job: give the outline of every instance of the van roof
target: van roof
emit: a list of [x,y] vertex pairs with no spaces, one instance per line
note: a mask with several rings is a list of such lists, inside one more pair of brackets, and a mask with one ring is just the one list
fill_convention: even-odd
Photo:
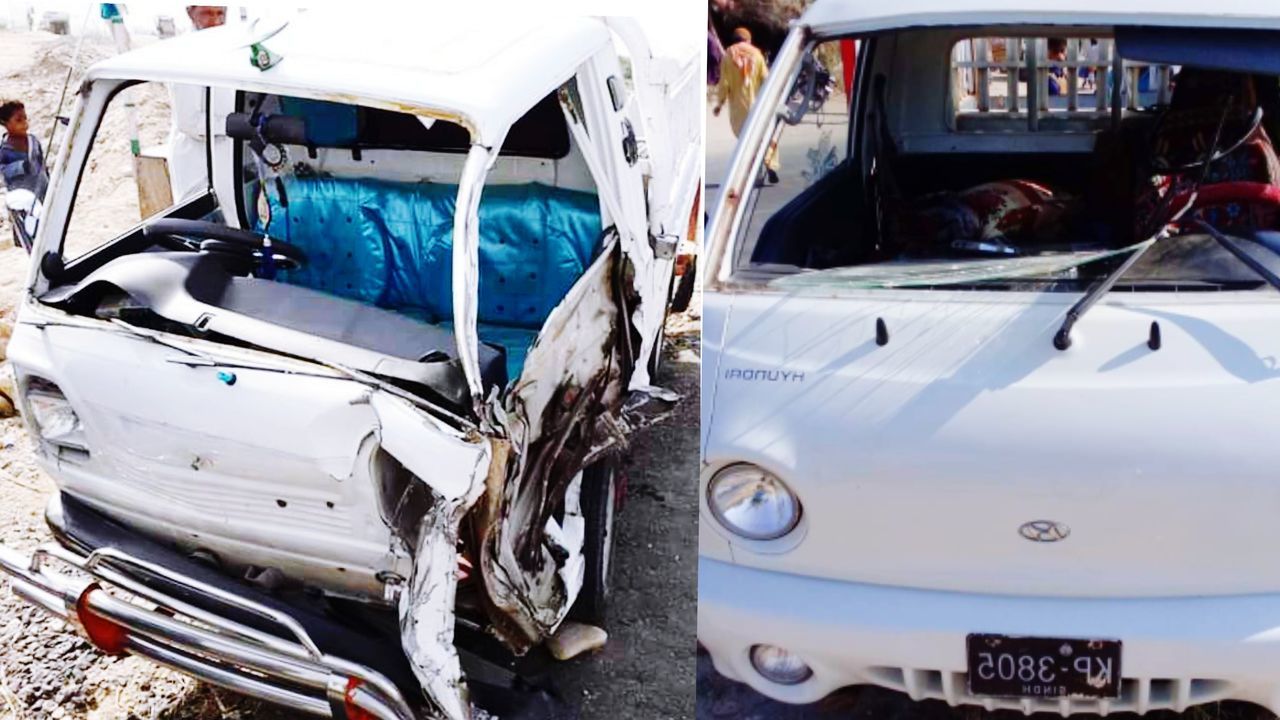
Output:
[[1280,29],[1280,4],[1272,0],[1217,0],[1212,3],[1189,0],[974,0],[960,4],[950,0],[900,0],[890,3],[870,3],[863,0],[817,0],[803,15],[800,22],[821,34],[848,34],[915,27],[971,25],[1027,24],[1040,25],[1138,25],[1268,29]]
[[[533,22],[493,17],[481,23],[461,24],[407,13],[390,21],[382,14],[301,12],[284,21],[235,24],[160,41],[100,62],[88,71],[88,79],[128,79],[209,85],[369,105],[427,114],[463,124],[485,145],[497,143],[505,129],[541,99],[572,76],[580,63],[611,42],[612,34],[601,19],[580,17],[547,18]],[[261,43],[281,60],[265,71],[251,65],[250,43],[265,36]]]

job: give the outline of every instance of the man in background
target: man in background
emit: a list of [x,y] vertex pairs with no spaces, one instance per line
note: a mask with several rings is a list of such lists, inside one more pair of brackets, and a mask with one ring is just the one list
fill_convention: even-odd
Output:
[[[172,123],[170,131],[168,168],[173,201],[177,203],[206,190],[209,182],[206,152],[206,125],[205,88],[201,86],[175,84],[171,86],[172,106]],[[226,17],[226,6],[193,5],[186,8],[195,31],[224,25]]]
[[[1062,67],[1051,67],[1048,76],[1048,87],[1050,96],[1062,96],[1068,94],[1067,79],[1067,70]],[[1066,38],[1052,37],[1047,39],[1047,60],[1054,62],[1065,62],[1067,58],[1067,50],[1068,44]]]
[[[716,102],[712,113],[718,116],[727,101],[729,105],[729,119],[735,137],[739,136],[756,96],[768,73],[767,63],[762,52],[752,44],[751,33],[745,28],[739,27],[734,32],[735,43],[725,50],[721,63],[719,82],[716,87]],[[769,183],[778,183],[778,162],[776,148],[771,146],[765,158],[766,176]]]

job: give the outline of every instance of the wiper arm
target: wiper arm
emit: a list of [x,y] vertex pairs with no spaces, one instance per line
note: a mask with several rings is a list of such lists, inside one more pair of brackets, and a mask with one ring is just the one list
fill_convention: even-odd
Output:
[[1138,246],[1123,263],[1104,278],[1092,284],[1083,297],[1069,309],[1060,328],[1054,337],[1053,344],[1059,351],[1066,351],[1071,345],[1071,330],[1081,317],[1114,286],[1117,281],[1160,239],[1168,235],[1167,231],[1162,231],[1159,235]]
[[1196,220],[1196,225],[1212,237],[1220,245],[1249,267],[1276,289],[1280,291],[1280,277],[1239,246],[1233,237],[1223,233],[1209,223],[1203,220]]
[[1137,248],[1133,254],[1113,272],[1092,286],[1081,299],[1068,312],[1059,330],[1054,338],[1054,347],[1061,351],[1068,349],[1071,344],[1070,332],[1080,317],[1092,307],[1155,243],[1169,235],[1169,226],[1179,221],[1184,214],[1194,206],[1198,195],[1198,190],[1204,184],[1220,143],[1223,129],[1233,98],[1228,95],[1205,161],[1200,174],[1190,191],[1186,204],[1169,220],[1164,222],[1163,228],[1144,245]]

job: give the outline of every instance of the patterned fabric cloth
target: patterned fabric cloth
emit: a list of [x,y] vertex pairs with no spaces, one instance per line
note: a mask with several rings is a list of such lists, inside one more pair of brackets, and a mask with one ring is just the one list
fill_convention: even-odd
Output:
[[[1259,103],[1254,78],[1247,74],[1187,69],[1178,74],[1170,108],[1152,145],[1153,161],[1157,166],[1179,165],[1208,156],[1220,123],[1225,131],[1218,144],[1228,147],[1236,143],[1243,132],[1242,123],[1251,123]],[[1252,182],[1275,186],[1280,184],[1280,163],[1268,132],[1260,125],[1251,131],[1235,150],[1211,164],[1206,174],[1201,167],[1148,178],[1138,190],[1135,236],[1142,239],[1159,230],[1179,208],[1169,206],[1193,189],[1204,174],[1204,187],[1227,182]],[[1206,220],[1223,230],[1234,231],[1276,227],[1277,219],[1275,209],[1264,204],[1231,202],[1198,208],[1192,215]]]
[[[1256,182],[1275,186],[1280,184],[1280,160],[1266,131],[1260,125],[1239,148],[1211,165],[1204,181],[1204,187],[1227,182]],[[1201,172],[1199,168],[1171,175],[1158,175],[1151,178],[1149,184],[1139,196],[1137,217],[1146,220],[1137,230],[1136,236],[1148,236],[1180,208],[1166,206],[1175,198],[1191,191],[1199,180]],[[1230,202],[1223,204],[1202,206],[1193,211],[1192,216],[1206,220],[1220,229],[1234,232],[1276,227],[1278,218],[1275,208],[1257,203]]]
[[928,195],[910,203],[897,213],[895,236],[906,254],[912,256],[933,256],[948,248],[957,250],[976,249],[978,244],[1012,251],[1014,246],[1027,242],[1042,241],[1058,231],[1067,207],[1066,200],[1046,186],[1027,180],[1006,180],[983,184],[958,193],[945,192]]

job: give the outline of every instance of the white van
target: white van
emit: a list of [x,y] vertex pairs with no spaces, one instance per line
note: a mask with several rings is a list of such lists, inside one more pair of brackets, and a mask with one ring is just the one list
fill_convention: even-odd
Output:
[[[1280,167],[1272,141],[1280,130],[1280,8],[1271,2],[1232,0],[1216,3],[1087,0],[1055,3],[818,0],[792,28],[743,132],[709,227],[705,298],[698,636],[720,672],[780,701],[810,703],[846,685],[873,684],[956,705],[1055,713],[1147,712],[1236,698],[1280,712],[1280,481],[1280,401]],[[813,111],[813,60],[847,59],[857,43],[852,88]],[[763,185],[762,158],[777,144],[783,182]]]

